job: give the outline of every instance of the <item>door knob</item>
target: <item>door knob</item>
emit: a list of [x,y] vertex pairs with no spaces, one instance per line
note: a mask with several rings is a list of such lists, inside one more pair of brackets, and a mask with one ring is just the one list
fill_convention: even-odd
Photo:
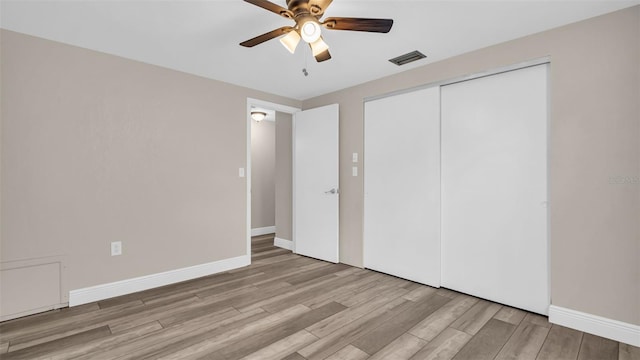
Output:
[[328,191],[325,191],[325,194],[337,194],[338,192],[338,190],[334,188]]

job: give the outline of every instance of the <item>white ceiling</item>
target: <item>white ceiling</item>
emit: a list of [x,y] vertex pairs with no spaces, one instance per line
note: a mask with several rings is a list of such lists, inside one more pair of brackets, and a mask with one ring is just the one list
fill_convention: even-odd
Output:
[[[243,48],[238,43],[281,26],[292,25],[291,21],[240,0],[176,1],[78,1],[42,1],[2,0],[0,21],[3,28],[95,50],[301,100],[393,74],[480,48],[638,4],[640,0],[619,1],[613,0],[480,1],[431,1],[335,0],[324,16],[391,18],[396,22],[389,34],[325,30],[323,34],[333,56],[328,62],[316,63],[307,47],[300,46],[293,56],[275,39],[252,48]],[[422,51],[428,58],[400,67],[392,64],[386,60],[413,50]],[[273,0],[278,4],[286,8],[285,0]],[[306,78],[301,69],[306,68],[309,74]]]

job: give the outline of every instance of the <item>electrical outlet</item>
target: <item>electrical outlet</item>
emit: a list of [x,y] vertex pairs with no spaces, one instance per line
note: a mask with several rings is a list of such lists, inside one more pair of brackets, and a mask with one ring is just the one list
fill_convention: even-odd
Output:
[[122,243],[121,241],[117,241],[115,242],[111,242],[111,256],[117,256],[122,255]]

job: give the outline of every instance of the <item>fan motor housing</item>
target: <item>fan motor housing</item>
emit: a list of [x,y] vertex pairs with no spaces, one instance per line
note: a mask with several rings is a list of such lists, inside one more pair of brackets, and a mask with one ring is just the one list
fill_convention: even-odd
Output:
[[317,17],[321,16],[325,10],[316,5],[310,5],[308,0],[287,0],[287,5],[288,9],[294,13],[296,18],[300,15],[307,14]]

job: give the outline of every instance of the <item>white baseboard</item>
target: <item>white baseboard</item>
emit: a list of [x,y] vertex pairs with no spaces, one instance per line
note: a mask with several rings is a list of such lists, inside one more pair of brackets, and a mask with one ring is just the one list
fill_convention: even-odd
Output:
[[276,237],[274,239],[274,246],[282,248],[289,250],[293,250],[293,242],[290,240],[283,239]]
[[275,226],[269,226],[267,227],[266,227],[251,229],[251,236],[257,236],[275,233],[277,231],[276,230]]
[[69,306],[75,306],[102,300],[171,284],[214,274],[250,265],[250,256],[245,255],[237,257],[213,262],[169,271],[125,280],[75,290],[71,290],[69,294]]
[[640,347],[640,326],[631,324],[594,315],[552,305],[549,307],[549,322],[603,337],[631,345]]

